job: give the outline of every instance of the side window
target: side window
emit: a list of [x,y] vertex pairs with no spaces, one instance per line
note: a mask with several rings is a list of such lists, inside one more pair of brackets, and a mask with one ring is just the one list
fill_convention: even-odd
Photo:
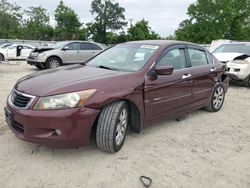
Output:
[[98,45],[89,43],[81,43],[81,50],[102,50]]
[[186,64],[185,53],[184,49],[180,49],[182,48],[178,49],[175,49],[171,50],[164,55],[159,62],[158,65],[160,65],[173,66],[175,71],[176,70],[186,68]]
[[188,49],[189,54],[192,66],[194,67],[198,66],[207,65],[208,63],[205,51],[200,50],[196,49]]
[[206,55],[207,53],[207,59],[209,64],[213,64],[214,63],[213,56],[209,53],[207,51]]
[[31,47],[27,46],[23,46],[23,49],[33,49]]
[[80,43],[73,43],[66,45],[68,46],[68,50],[80,50]]

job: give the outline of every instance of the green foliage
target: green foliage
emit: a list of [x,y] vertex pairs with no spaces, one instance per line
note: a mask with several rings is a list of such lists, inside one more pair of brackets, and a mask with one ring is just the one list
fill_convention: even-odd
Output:
[[88,24],[88,29],[92,35],[92,39],[97,42],[104,43],[108,43],[107,37],[108,33],[108,31],[114,31],[122,29],[122,27],[127,25],[127,22],[125,22],[125,17],[124,15],[125,9],[113,0],[103,0],[105,1],[99,0],[94,0],[91,4],[91,10],[90,12],[94,15],[95,15],[94,21]]
[[6,0],[0,0],[0,27],[1,25],[0,34],[0,38],[15,38],[17,37],[19,33],[19,29],[21,25],[22,18],[22,14],[20,12],[21,7],[15,4],[12,4],[10,3]]
[[128,39],[128,35],[125,34],[125,32],[122,32],[118,34],[112,32],[108,32],[107,34],[107,38],[108,44],[116,44],[124,42],[126,42],[130,39]]
[[25,12],[28,18],[25,22],[24,24],[22,34],[23,32],[23,38],[27,39],[31,39],[48,40],[52,38],[53,38],[53,29],[49,24],[50,17],[46,9],[45,9],[40,6],[38,7],[29,7],[29,9],[27,10],[25,10]]
[[196,4],[191,4],[188,9],[188,14],[190,18],[180,23],[179,29],[175,33],[177,39],[190,41],[198,43],[209,43],[215,39],[220,39],[245,40],[250,40],[250,25],[249,21],[250,15],[250,0],[198,0]]
[[78,15],[70,8],[64,5],[63,1],[61,0],[55,12],[55,19],[57,23],[55,30],[55,38],[58,40],[65,40],[78,39],[83,35],[82,25],[82,24],[79,20]]
[[151,29],[148,24],[148,21],[145,21],[143,18],[142,20],[138,22],[128,30],[129,40],[147,40],[160,39],[160,36],[158,34],[151,30]]

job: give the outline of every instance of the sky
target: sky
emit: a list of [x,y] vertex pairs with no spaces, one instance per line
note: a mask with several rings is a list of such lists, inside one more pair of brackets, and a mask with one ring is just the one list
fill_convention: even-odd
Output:
[[[129,23],[129,19],[132,19],[134,23],[144,18],[145,20],[149,21],[149,25],[152,29],[154,31],[158,33],[163,37],[165,37],[174,34],[174,32],[178,27],[180,22],[188,18],[187,11],[188,6],[192,3],[196,2],[196,0],[116,0],[121,6],[125,8],[125,13],[126,19]],[[92,21],[93,17],[90,12],[90,7],[92,0],[64,0],[64,4],[72,8],[78,15],[82,23],[86,23]],[[54,16],[54,12],[60,0],[8,0],[12,3],[16,3],[24,9],[26,9],[30,6],[37,6],[41,5],[42,7],[47,9],[50,14],[51,18],[51,24],[55,26]]]

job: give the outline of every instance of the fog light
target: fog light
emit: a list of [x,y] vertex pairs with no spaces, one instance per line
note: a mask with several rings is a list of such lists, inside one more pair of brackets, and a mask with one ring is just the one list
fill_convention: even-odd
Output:
[[58,130],[55,130],[55,132],[58,136],[62,135],[62,131]]

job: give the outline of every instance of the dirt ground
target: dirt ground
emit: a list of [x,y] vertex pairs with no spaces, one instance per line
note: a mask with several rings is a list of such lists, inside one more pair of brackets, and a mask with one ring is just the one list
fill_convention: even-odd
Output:
[[149,127],[144,129],[141,134],[137,134],[129,132],[122,150],[116,154],[108,154],[97,149],[93,139],[88,146],[77,149],[54,149],[25,142],[17,139],[7,126],[4,119],[3,109],[7,96],[17,80],[21,77],[30,73],[37,71],[34,67],[29,66],[24,62],[13,62],[10,64],[0,63],[0,177],[0,187],[7,188],[16,188],[29,187],[33,188],[48,187],[92,187],[109,188],[113,187],[136,188],[143,187],[138,179],[142,175],[149,176],[153,181],[152,187],[156,188],[167,187],[189,187],[193,188],[198,187],[231,187],[250,188],[250,90],[246,88],[238,86],[231,86],[227,94],[223,109],[217,113],[212,113],[200,110],[190,114],[186,120],[179,122],[173,120],[156,123]]

